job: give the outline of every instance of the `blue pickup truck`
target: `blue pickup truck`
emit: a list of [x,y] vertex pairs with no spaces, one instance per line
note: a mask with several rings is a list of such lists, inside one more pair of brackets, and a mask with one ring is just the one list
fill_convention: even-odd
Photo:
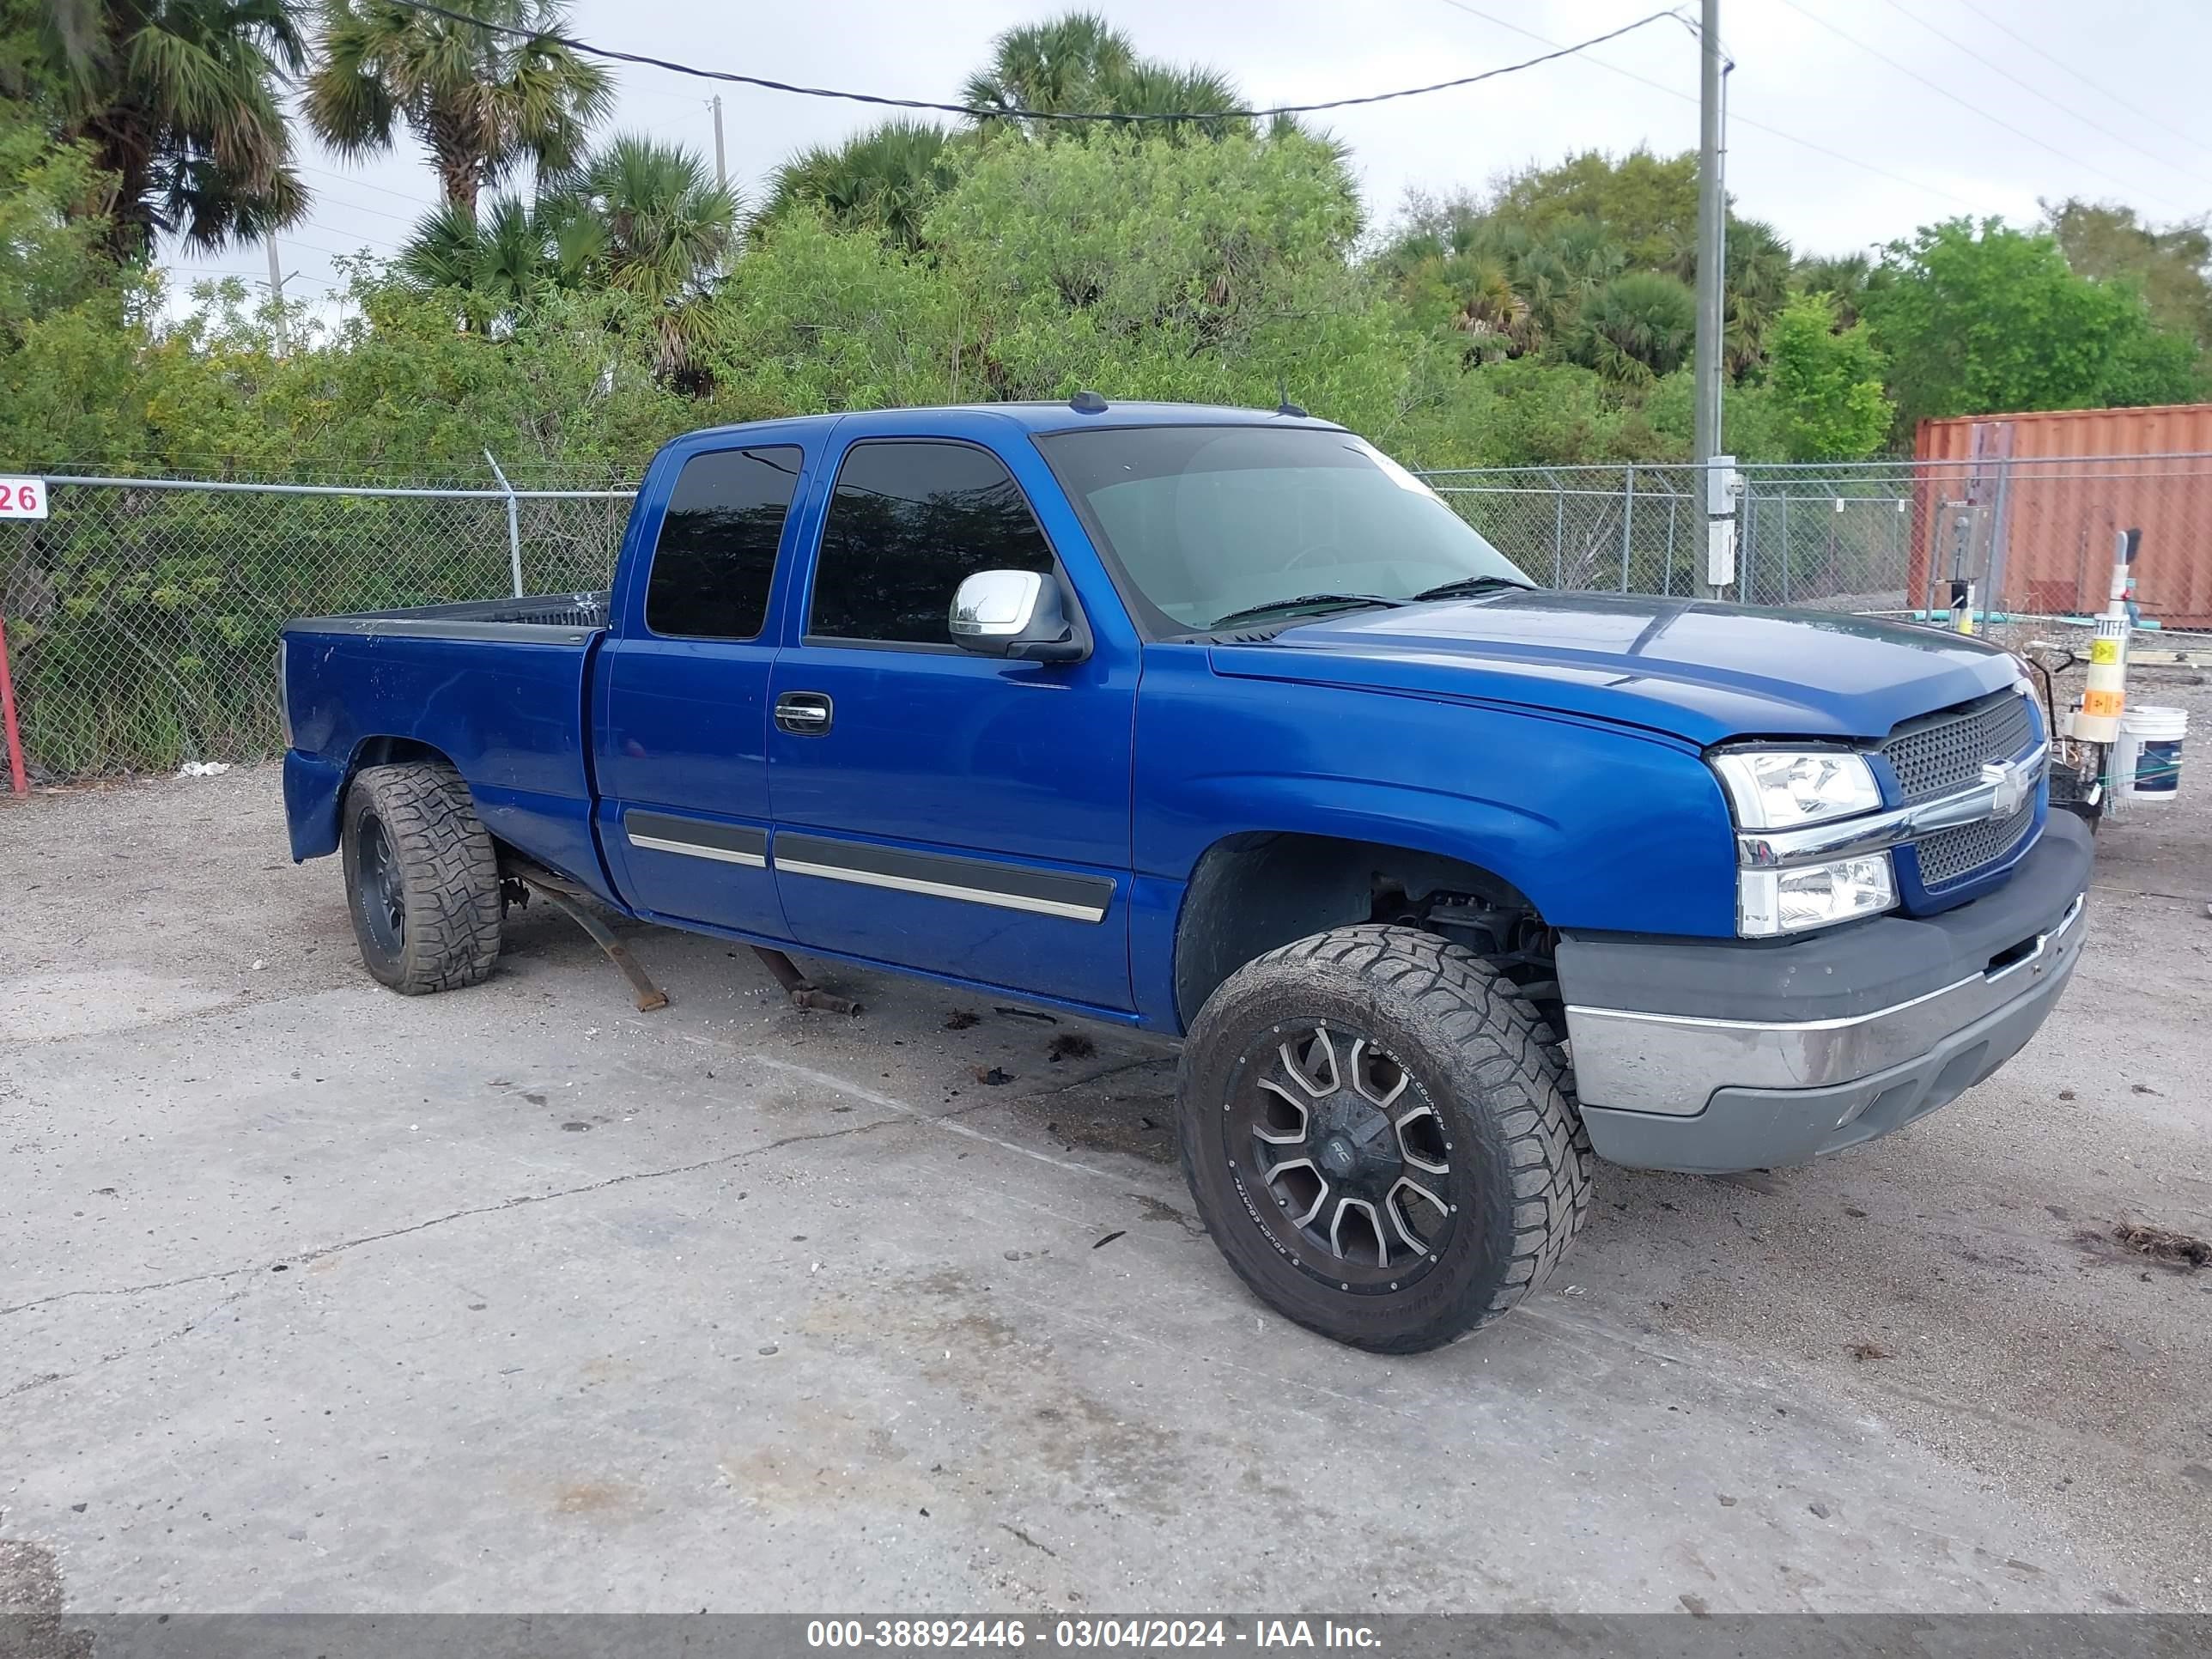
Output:
[[1382,1352],[1429,1348],[1489,1322],[1544,1282],[1584,1221],[1597,1156],[1629,1166],[1712,1172],[1799,1163],[1899,1128],[1955,1098],[2021,1048],[2053,1007],[2076,962],[2092,849],[2082,825],[2047,808],[2045,722],[2013,657],[1968,639],[1829,614],[1541,590],[1411,474],[1349,431],[1299,413],[1122,404],[1084,392],[1069,402],[817,416],[696,432],[662,448],[642,482],[610,592],[298,620],[283,635],[287,808],[295,859],[341,853],[356,934],[371,974],[407,994],[460,988],[492,971],[507,903],[528,884],[763,949],[887,969],[1181,1038],[1180,1145],[1194,1202],[1231,1265],[1267,1304],[1328,1336]]

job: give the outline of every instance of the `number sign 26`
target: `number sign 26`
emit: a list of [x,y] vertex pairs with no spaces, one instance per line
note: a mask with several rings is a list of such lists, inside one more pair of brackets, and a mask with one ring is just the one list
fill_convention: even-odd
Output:
[[42,520],[48,517],[47,499],[43,480],[34,477],[0,477],[0,518],[32,519]]

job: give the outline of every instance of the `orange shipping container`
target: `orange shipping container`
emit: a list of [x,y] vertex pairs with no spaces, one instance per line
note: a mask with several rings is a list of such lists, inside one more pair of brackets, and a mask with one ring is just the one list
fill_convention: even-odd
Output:
[[2146,408],[2039,412],[1923,421],[1917,432],[1916,534],[1911,575],[1911,604],[1942,605],[1957,542],[1966,538],[1988,571],[1987,607],[2022,615],[2094,614],[2106,603],[2116,532],[2135,526],[2144,532],[2136,574],[2142,614],[2175,628],[2212,629],[2212,403]]

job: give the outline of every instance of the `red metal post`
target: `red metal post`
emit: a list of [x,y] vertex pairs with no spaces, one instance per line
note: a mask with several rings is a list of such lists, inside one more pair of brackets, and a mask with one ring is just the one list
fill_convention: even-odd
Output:
[[0,727],[3,727],[5,742],[14,792],[20,796],[28,795],[27,771],[20,737],[4,630],[4,618],[0,618]]

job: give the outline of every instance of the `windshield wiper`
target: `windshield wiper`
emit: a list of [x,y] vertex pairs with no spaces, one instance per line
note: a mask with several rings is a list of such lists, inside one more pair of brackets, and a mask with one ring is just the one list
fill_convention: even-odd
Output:
[[1459,579],[1428,588],[1411,596],[1415,602],[1470,596],[1499,587],[1532,589],[1531,584],[1498,575],[1482,575]]
[[1266,603],[1231,612],[1214,620],[1208,627],[1216,629],[1244,622],[1255,621],[1274,614],[1310,608],[1344,608],[1366,606],[1393,608],[1406,604],[1405,600],[1372,594],[1341,592],[1319,592]]

